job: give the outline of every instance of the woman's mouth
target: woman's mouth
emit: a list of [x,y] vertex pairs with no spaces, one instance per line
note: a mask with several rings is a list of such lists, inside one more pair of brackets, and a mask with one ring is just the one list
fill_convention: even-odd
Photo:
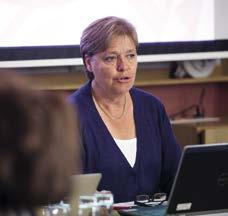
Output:
[[129,82],[130,78],[131,77],[124,76],[122,77],[120,77],[116,79],[118,82],[124,83]]

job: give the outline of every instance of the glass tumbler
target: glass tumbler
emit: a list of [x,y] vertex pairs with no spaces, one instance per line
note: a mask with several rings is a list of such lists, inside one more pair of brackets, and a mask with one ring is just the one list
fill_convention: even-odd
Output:
[[49,206],[44,206],[41,210],[42,213],[38,215],[47,216],[69,216],[70,214],[70,208],[69,204],[66,204],[62,202],[58,203],[60,204],[48,205]]
[[113,201],[113,195],[110,193],[95,193],[94,196],[95,201],[96,205],[95,212],[95,216],[110,216],[112,215]]
[[79,197],[78,216],[111,216],[112,214],[113,199],[113,195],[110,193],[106,194],[100,193],[96,193],[93,195],[85,196],[81,196]]

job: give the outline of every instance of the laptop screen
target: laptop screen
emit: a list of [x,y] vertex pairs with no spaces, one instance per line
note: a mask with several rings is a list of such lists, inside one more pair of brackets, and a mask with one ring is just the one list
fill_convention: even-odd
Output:
[[167,214],[191,213],[204,212],[219,212],[223,211],[228,210],[228,144],[209,144],[207,145],[193,145],[185,146],[174,183],[169,198],[167,210]]
[[72,193],[76,194],[77,196],[84,195],[92,195],[96,192],[98,184],[99,184],[101,177],[101,173],[91,173],[89,174],[82,174],[74,175],[71,177],[72,183]]

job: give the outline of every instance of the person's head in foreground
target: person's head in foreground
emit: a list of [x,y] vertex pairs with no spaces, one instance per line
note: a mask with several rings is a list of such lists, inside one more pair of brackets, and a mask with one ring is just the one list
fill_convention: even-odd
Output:
[[70,189],[70,176],[77,171],[77,160],[74,160],[77,156],[75,140],[75,126],[74,113],[70,105],[66,103],[64,97],[56,94],[46,93],[38,90],[32,89],[25,80],[14,74],[1,73],[0,84],[0,214],[4,212],[6,213],[12,211],[16,213],[23,211],[32,211],[37,207],[51,203],[58,202],[67,195]]

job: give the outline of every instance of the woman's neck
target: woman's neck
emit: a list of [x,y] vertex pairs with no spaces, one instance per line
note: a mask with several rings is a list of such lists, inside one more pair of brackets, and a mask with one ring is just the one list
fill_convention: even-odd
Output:
[[116,93],[112,92],[114,91],[110,91],[102,86],[101,86],[93,81],[92,82],[91,86],[92,88],[92,92],[94,96],[95,96],[97,100],[101,101],[101,103],[115,105],[121,106],[120,105],[124,103],[123,102],[125,97],[128,92]]
[[103,92],[98,90],[96,87],[92,86],[92,94],[93,100],[97,108],[104,114],[108,117],[114,120],[122,119],[126,112],[128,104],[128,98],[129,94],[127,93],[122,94],[118,95],[108,94],[109,93],[104,94]]

